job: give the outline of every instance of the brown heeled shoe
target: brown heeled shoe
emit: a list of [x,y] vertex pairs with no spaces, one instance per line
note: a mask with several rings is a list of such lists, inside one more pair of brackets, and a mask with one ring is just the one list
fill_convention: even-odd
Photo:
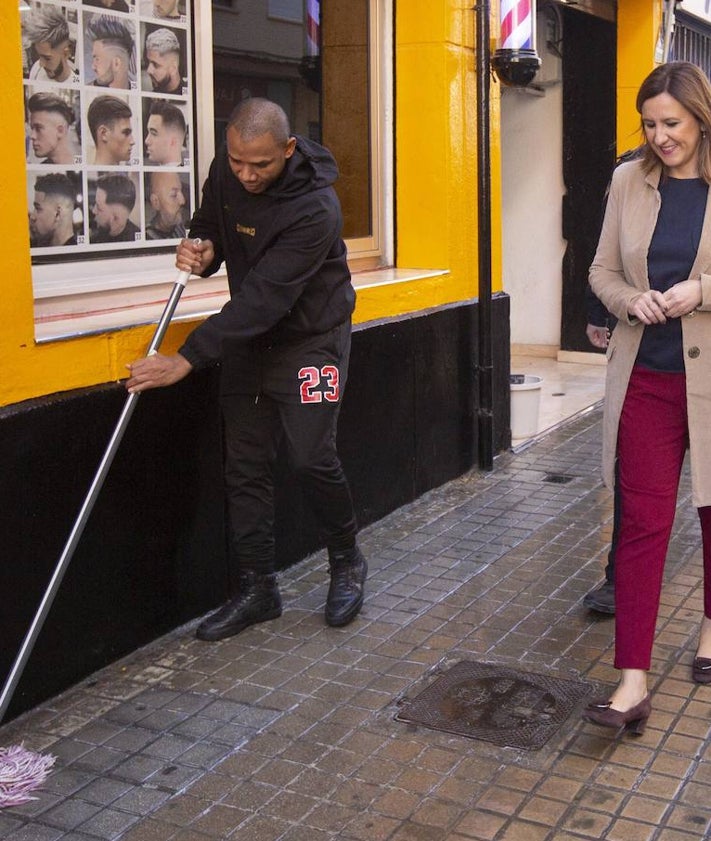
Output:
[[701,684],[707,684],[711,683],[711,658],[695,657],[692,668],[692,677],[695,682]]
[[585,721],[601,726],[616,729],[618,735],[627,730],[633,735],[643,735],[651,710],[651,697],[649,693],[640,703],[626,711],[621,711],[613,709],[610,701],[592,701],[583,712],[582,717]]

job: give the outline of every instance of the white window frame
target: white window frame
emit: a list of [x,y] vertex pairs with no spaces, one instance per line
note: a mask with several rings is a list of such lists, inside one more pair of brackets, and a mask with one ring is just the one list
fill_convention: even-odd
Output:
[[371,161],[371,218],[373,222],[371,236],[347,240],[350,267],[355,270],[394,265],[394,240],[393,155],[394,133],[393,104],[393,59],[392,0],[370,0],[369,26]]
[[[175,279],[174,252],[158,254],[76,261],[32,267],[35,302],[35,339],[39,343],[127,328],[157,322]],[[392,42],[392,0],[370,0],[370,41],[371,211],[372,235],[346,241],[351,269],[357,272],[393,265],[394,252]],[[197,183],[202,186],[214,155],[213,65],[212,54],[212,0],[194,0],[195,64],[195,126],[197,145]],[[191,278],[173,320],[182,321],[206,316],[219,310],[228,297],[226,273],[222,269],[211,278]],[[57,271],[62,273],[61,289],[57,281]]]

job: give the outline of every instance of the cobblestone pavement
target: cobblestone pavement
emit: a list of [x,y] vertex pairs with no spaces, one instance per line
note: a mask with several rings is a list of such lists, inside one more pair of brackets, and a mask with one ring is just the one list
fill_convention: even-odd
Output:
[[58,756],[55,770],[33,803],[0,812],[0,838],[15,841],[207,841],[215,838],[242,841],[443,841],[530,841],[586,839],[617,841],[699,841],[711,832],[711,688],[691,683],[690,668],[701,609],[699,531],[685,470],[668,563],[652,671],[654,711],[644,736],[615,738],[580,720],[581,700],[543,746],[535,750],[507,747],[396,720],[398,711],[451,665],[463,660],[493,664],[519,672],[587,683],[602,692],[616,681],[612,663],[613,621],[584,610],[580,598],[600,581],[611,532],[611,498],[598,481],[601,411],[595,408],[521,452],[500,455],[491,474],[474,471],[431,492],[363,531],[362,544],[371,566],[367,603],[360,617],[344,630],[325,627],[322,616],[327,584],[323,552],[279,576],[286,604],[283,616],[217,644],[195,641],[192,625],[182,627],[0,729],[0,745],[17,743]]

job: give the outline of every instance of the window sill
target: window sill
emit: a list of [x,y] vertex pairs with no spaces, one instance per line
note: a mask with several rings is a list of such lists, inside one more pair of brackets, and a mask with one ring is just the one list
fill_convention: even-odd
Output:
[[[175,283],[159,283],[136,288],[111,290],[82,295],[35,299],[35,341],[40,344],[48,342],[121,330],[133,327],[158,323]],[[229,297],[226,276],[219,275],[208,278],[191,277],[181,296],[172,321],[177,322],[203,318],[220,310]],[[130,301],[127,305],[127,297],[130,293]]]
[[[173,287],[174,283],[161,283],[130,289],[131,304],[126,303],[127,292],[124,288],[81,295],[35,299],[35,339],[38,344],[121,330],[131,327],[158,323]],[[191,278],[183,292],[172,320],[176,322],[202,319],[220,310],[229,298],[226,275],[217,275],[209,278]],[[382,268],[352,274],[355,290],[391,285],[447,275],[446,270],[390,268]]]
[[447,270],[430,269],[394,268],[390,267],[364,271],[352,274],[352,283],[356,290],[408,282],[447,275]]

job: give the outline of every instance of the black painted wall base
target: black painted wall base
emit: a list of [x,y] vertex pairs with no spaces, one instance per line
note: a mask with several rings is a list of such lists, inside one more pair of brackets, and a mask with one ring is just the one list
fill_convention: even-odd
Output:
[[[147,642],[219,604],[230,593],[226,564],[216,370],[196,374],[172,388],[143,394],[8,711],[8,718],[17,715]],[[354,331],[350,373],[339,425],[339,451],[350,482],[361,527],[477,465],[477,305],[471,302],[406,318],[368,325]],[[0,569],[0,681],[4,682],[59,559],[125,401],[125,391],[118,384],[37,399],[0,410],[0,519],[3,541]],[[317,528],[288,472],[280,467],[277,500],[277,552],[279,568],[287,568],[321,546]],[[494,453],[510,445],[509,396],[509,299],[499,294],[493,300],[494,350]]]

